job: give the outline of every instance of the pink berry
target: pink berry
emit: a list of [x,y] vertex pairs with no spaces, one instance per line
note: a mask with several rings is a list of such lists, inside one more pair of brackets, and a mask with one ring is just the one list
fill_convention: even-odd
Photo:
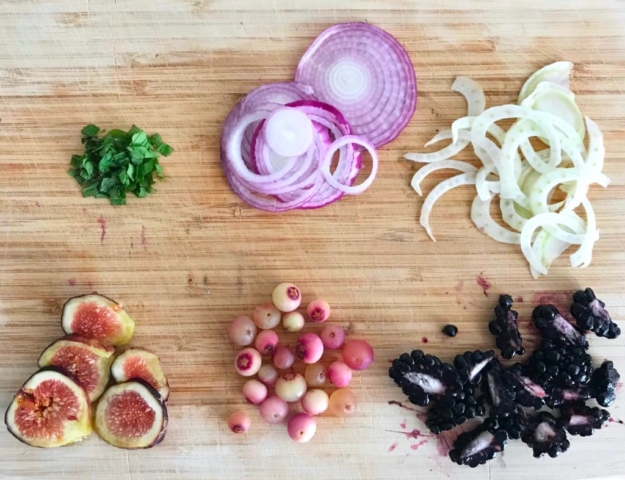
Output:
[[366,369],[373,362],[374,356],[374,352],[371,346],[365,340],[351,340],[345,344],[342,353],[345,364],[353,370],[361,371]]
[[257,327],[264,330],[271,329],[275,328],[280,322],[281,318],[281,313],[274,305],[266,303],[267,304],[262,304],[256,307],[252,315],[252,318]]
[[341,388],[333,392],[330,397],[329,407],[333,414],[339,417],[351,416],[357,410],[357,400],[352,391],[346,388]]
[[254,340],[257,331],[257,327],[249,316],[243,315],[245,316],[239,316],[235,318],[228,328],[228,334],[232,342],[240,346],[246,346],[251,344]]
[[293,416],[288,423],[288,432],[291,439],[299,443],[304,443],[309,441],[314,435],[316,431],[316,422],[314,418],[306,414],[301,413]]
[[307,308],[307,314],[311,321],[319,323],[324,322],[330,317],[330,307],[328,303],[322,300],[315,300],[309,304]]
[[274,351],[279,341],[278,336],[275,331],[271,330],[262,330],[257,336],[255,342],[255,346],[258,351],[262,354],[272,354]]
[[305,333],[299,337],[295,348],[296,356],[305,363],[310,364],[317,363],[323,354],[324,346],[323,348],[323,343],[318,335],[311,333]]
[[228,420],[228,425],[231,431],[236,434],[245,433],[249,428],[251,424],[251,420],[248,414],[244,412],[240,411],[231,414]]
[[289,406],[285,401],[274,395],[275,396],[268,397],[260,406],[259,411],[262,418],[269,424],[276,424],[282,422],[288,414],[289,410]]
[[325,326],[321,332],[320,337],[322,341],[325,348],[330,349],[340,349],[343,345],[345,341],[345,334],[344,329],[337,325],[330,324]]
[[294,363],[295,357],[292,351],[286,346],[278,345],[275,350],[273,356],[273,363],[277,369],[287,369],[291,367]]
[[264,364],[260,369],[258,373],[258,377],[263,384],[269,387],[274,386],[278,378],[278,374],[276,370],[273,365],[268,364]]
[[256,350],[252,348],[245,348],[238,353],[235,359],[235,367],[238,373],[243,376],[253,376],[258,372],[262,364],[262,359],[260,353]]
[[330,364],[327,370],[328,377],[331,383],[336,386],[340,388],[345,387],[349,385],[352,379],[352,371],[344,362],[339,360],[334,362]]
[[307,366],[305,370],[305,378],[309,386],[317,387],[325,384],[326,382],[327,375],[325,366],[319,363],[315,363]]
[[301,400],[301,405],[304,412],[310,415],[319,415],[327,410],[329,403],[329,398],[328,394],[324,391],[319,389],[312,389],[307,391],[303,398]]
[[242,392],[247,401],[252,404],[256,405],[262,403],[267,397],[267,388],[264,384],[257,380],[251,379],[246,382],[243,387]]
[[275,288],[272,294],[273,303],[281,312],[291,312],[298,308],[301,302],[301,293],[298,287],[289,283],[282,283]]
[[282,320],[283,326],[286,331],[292,332],[296,332],[301,330],[305,326],[305,321],[304,317],[301,313],[297,312],[289,312],[284,315]]
[[278,397],[285,401],[290,403],[295,402],[303,397],[307,389],[306,381],[302,375],[294,373],[287,373],[278,378],[275,387],[275,392]]

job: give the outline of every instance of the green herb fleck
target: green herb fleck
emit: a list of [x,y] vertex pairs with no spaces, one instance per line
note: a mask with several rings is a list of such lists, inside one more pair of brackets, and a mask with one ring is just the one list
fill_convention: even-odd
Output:
[[154,176],[164,178],[163,171],[158,159],[159,155],[168,156],[174,151],[172,147],[164,143],[159,133],[149,136],[138,127],[133,125],[128,132],[117,129],[111,130],[102,137],[98,138],[101,129],[91,123],[82,129],[82,142],[86,151],[81,155],[72,155],[68,174],[76,179],[82,189],[83,197],[108,198],[112,205],[124,205],[126,201],[126,194],[130,192],[141,198],[155,191],[152,186],[155,182]]

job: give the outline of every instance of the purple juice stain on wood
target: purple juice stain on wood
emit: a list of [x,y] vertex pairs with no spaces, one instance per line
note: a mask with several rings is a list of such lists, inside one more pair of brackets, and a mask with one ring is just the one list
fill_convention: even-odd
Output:
[[143,246],[147,245],[146,231],[146,227],[144,226],[142,226],[141,235],[141,245]]
[[492,286],[492,285],[487,279],[484,275],[484,272],[480,272],[480,273],[476,278],[476,283],[482,288],[484,296],[488,296],[488,291]]
[[76,279],[74,278],[70,278],[69,280],[68,278],[68,282],[69,286],[75,286],[76,284]]
[[387,432],[392,433],[398,433],[406,436],[407,439],[430,438],[434,436],[434,435],[429,434],[425,434],[419,430],[417,429],[413,429],[412,431],[408,432],[396,431],[390,430],[386,430]]
[[416,450],[420,447],[428,442],[428,441],[429,440],[425,439],[415,444],[410,445],[410,447],[412,450]]
[[428,342],[428,338],[424,336],[425,337],[422,337],[421,341],[423,342],[421,343],[427,344]]
[[437,435],[437,450],[440,456],[447,457],[449,453],[453,448],[454,443],[460,433],[456,433],[452,431],[444,431]]
[[[621,420],[614,419],[613,417],[610,417],[608,420],[609,423],[614,423],[623,424],[625,423]],[[607,425],[606,426],[607,428]]]
[[400,428],[405,429],[407,428],[407,425],[406,420],[405,418],[401,424],[400,422]]
[[388,448],[388,452],[391,452],[395,450],[396,449],[398,444],[396,442],[394,443]]
[[514,302],[519,303],[523,303],[523,297],[521,296],[519,296],[514,299]]
[[39,202],[37,200],[36,202],[36,207],[40,207],[41,206]]
[[101,236],[100,238],[102,244],[106,234],[106,219],[102,216],[100,216],[97,222],[100,224],[101,230]]
[[570,306],[572,303],[572,297],[576,290],[564,290],[560,291],[546,291],[536,292],[532,297],[532,303],[536,305],[552,305],[556,307],[562,316],[572,323],[575,323],[569,313]]

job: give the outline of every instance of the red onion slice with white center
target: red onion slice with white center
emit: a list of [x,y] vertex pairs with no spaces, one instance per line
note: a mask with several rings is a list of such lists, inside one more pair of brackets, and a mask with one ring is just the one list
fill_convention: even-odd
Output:
[[312,86],[316,99],[332,105],[341,111],[352,127],[354,133],[365,138],[375,147],[380,147],[394,140],[407,125],[415,111],[417,98],[416,78],[413,66],[405,50],[393,36],[378,27],[364,23],[345,23],[333,26],[324,31],[311,45],[300,61],[295,76],[296,81]]
[[[321,171],[326,181],[333,187],[349,195],[357,195],[364,192],[372,183],[377,173],[378,167],[378,156],[372,144],[363,138],[352,135],[348,135],[339,138],[333,142],[325,153],[325,157],[321,166]],[[343,185],[337,181],[330,171],[333,156],[336,151],[354,144],[359,145],[369,152],[372,159],[372,167],[371,172],[368,178],[360,184],[356,186]]]

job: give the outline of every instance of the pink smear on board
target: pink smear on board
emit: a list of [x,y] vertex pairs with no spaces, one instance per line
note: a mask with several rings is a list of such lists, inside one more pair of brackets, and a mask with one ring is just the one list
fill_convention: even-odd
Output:
[[572,297],[576,290],[563,290],[561,291],[546,291],[536,292],[532,297],[532,303],[539,305],[546,305],[550,304],[555,306],[563,317],[567,319],[570,322],[574,323],[569,315],[569,311],[572,301]]
[[[625,423],[621,420],[617,420],[611,417],[608,420],[609,423],[616,423],[623,424]],[[606,426],[607,428],[607,425]]]
[[419,413],[421,413],[416,409],[409,406],[407,406],[400,402],[398,401],[392,400],[387,402],[389,403],[387,404],[398,406],[403,409]]
[[144,226],[142,226],[141,235],[141,245],[145,246],[148,242],[147,243],[146,232],[146,227]]
[[406,419],[403,419],[405,420],[401,423],[400,424],[400,428],[405,429],[407,428]]
[[523,303],[523,301],[524,301],[522,296],[519,296],[514,299],[514,302],[519,303]]
[[399,433],[406,436],[407,439],[429,438],[430,438],[434,436],[435,435],[421,433],[421,431],[417,429],[413,429],[412,431],[408,432],[395,431],[391,430],[387,430],[387,432],[394,433]]
[[397,447],[398,444],[397,443],[393,443],[388,449],[388,452],[390,452],[394,451]]
[[459,434],[452,431],[446,431],[441,433],[436,437],[437,441],[437,450],[440,456],[447,457],[449,453],[453,448],[453,445]]
[[423,342],[421,343],[427,344],[428,342],[428,338],[424,336],[425,337],[422,337],[421,341]]
[[97,222],[100,224],[101,228],[101,235],[100,239],[102,243],[104,239],[106,234],[106,221],[104,217],[102,216],[100,216]]
[[428,442],[428,441],[429,440],[425,439],[419,442],[420,443],[410,445],[410,447],[412,450],[416,450],[420,447]]
[[76,280],[75,278],[72,278],[68,279],[68,284],[71,286],[75,286],[76,284]]
[[476,283],[482,288],[484,296],[488,296],[488,291],[492,286],[492,285],[485,277],[483,272],[479,272],[481,273],[476,277]]

